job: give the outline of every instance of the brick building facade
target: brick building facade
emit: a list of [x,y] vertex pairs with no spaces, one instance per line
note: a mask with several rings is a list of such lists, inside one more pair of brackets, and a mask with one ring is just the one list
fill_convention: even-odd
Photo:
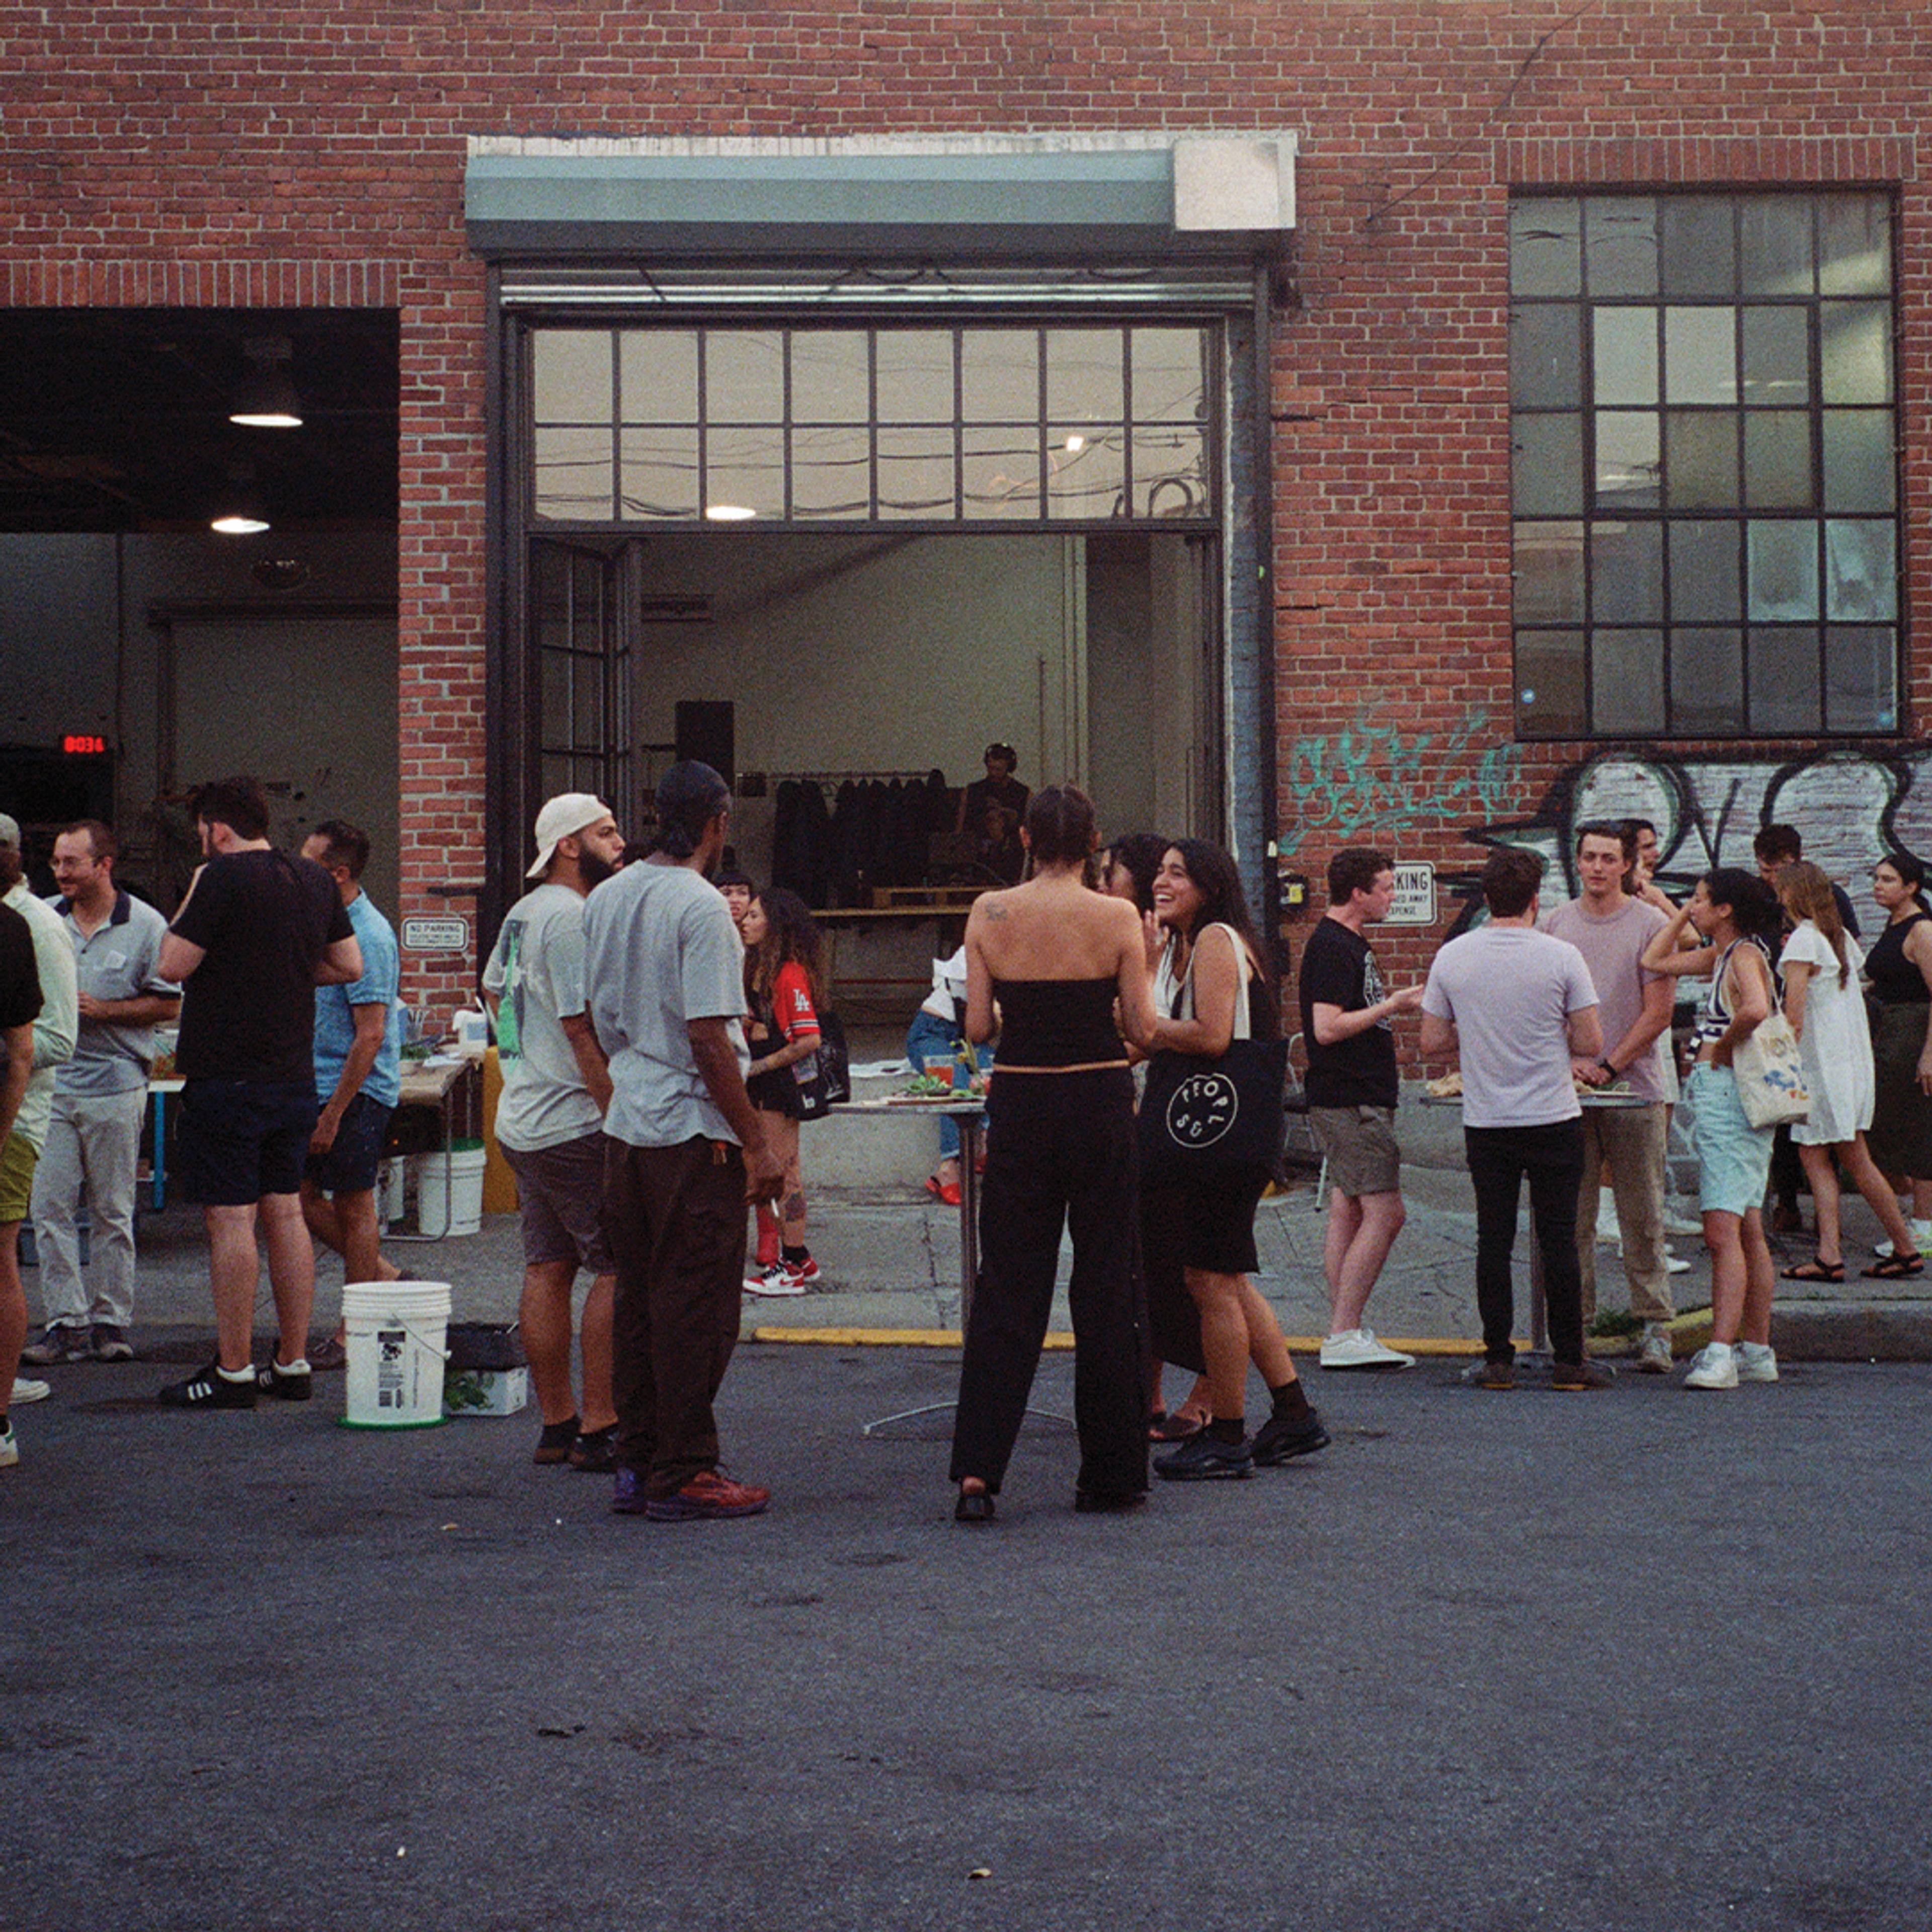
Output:
[[[976,136],[1277,136],[1292,166],[1292,242],[1252,247],[1264,285],[1271,448],[1225,506],[1226,557],[1255,508],[1265,519],[1256,702],[1219,712],[1232,788],[1220,810],[1256,878],[1270,835],[1282,869],[1316,880],[1339,844],[1372,842],[1436,872],[1437,917],[1384,940],[1396,971],[1418,970],[1454,917],[1487,841],[1508,836],[1561,850],[1575,813],[1602,804],[1659,816],[1680,873],[1725,857],[1766,817],[1796,818],[1844,878],[1892,838],[1932,854],[1918,734],[1932,690],[1917,616],[1928,581],[1928,203],[1916,144],[1932,76],[1932,7],[1838,0],[1314,0],[1216,6],[942,0],[748,8],[730,2],[610,10],[438,4],[194,10],[106,1],[10,16],[0,35],[13,85],[0,159],[0,303],[14,308],[387,308],[400,322],[399,704],[400,912],[489,916],[514,878],[527,802],[501,728],[517,598],[502,502],[521,433],[503,419],[498,288],[465,214],[478,141],[540,136],[591,154],[602,142]],[[1894,586],[1838,585],[1831,500],[1807,505],[1753,482],[1750,424],[1734,504],[1684,498],[1734,518],[1746,573],[1758,569],[1753,489],[1773,520],[1816,511],[1826,584],[1691,629],[1637,603],[1601,629],[1579,608],[1526,637],[1513,509],[1512,290],[1513,196],[1582,209],[1594,196],[1675,204],[1744,197],[1774,225],[1780,196],[1877,196],[1888,261],[1843,285],[1824,240],[1807,287],[1779,284],[1820,388],[1784,425],[1832,488],[1832,452],[1892,429],[1897,501],[1868,478],[1854,492],[1868,550],[1896,528]],[[1575,416],[1598,460],[1574,504],[1516,483],[1540,537],[1598,556],[1598,525],[1664,517],[1689,458],[1609,476],[1604,367],[1586,359]],[[1664,392],[1632,402],[1618,433],[1688,436],[1698,408],[1749,415],[1742,383],[1672,412],[1670,290],[1652,285],[1620,306],[1662,317]],[[1860,301],[1859,320],[1890,311],[1885,394],[1833,390],[1831,332]],[[1618,730],[1613,680],[1667,637],[1659,729]],[[1526,687],[1520,650],[1578,670],[1583,730],[1552,730]],[[410,957],[411,994],[447,1008],[474,985],[472,954]],[[1814,721],[1773,686],[1815,635],[1822,656]],[[1733,650],[1742,682],[1729,722],[1690,688],[1702,650],[1724,689]],[[1604,611],[1626,561],[1610,534],[1590,579]],[[1244,782],[1268,792],[1246,822],[1234,803]],[[1754,307],[1748,264],[1724,313]],[[1247,626],[1238,584],[1221,622]],[[1675,307],[1725,302],[1714,283]],[[1826,236],[1838,206],[1803,218]]]

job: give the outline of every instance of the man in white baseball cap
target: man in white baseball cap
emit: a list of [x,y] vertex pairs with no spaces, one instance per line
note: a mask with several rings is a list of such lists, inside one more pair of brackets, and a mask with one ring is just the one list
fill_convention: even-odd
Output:
[[[592,794],[568,792],[551,798],[541,808],[535,823],[537,857],[526,871],[526,879],[537,880],[545,877],[560,842],[610,820],[614,827],[614,819],[609,807]],[[588,884],[595,884],[608,872],[601,872]]]
[[[586,1012],[584,912],[586,896],[614,870],[624,843],[610,810],[594,796],[574,792],[547,801],[535,822],[538,857],[528,876],[541,881],[508,912],[483,975],[483,991],[494,1018],[503,1083],[494,1124],[498,1145],[517,1178],[526,1264],[519,1320],[543,1422],[535,1461],[596,1473],[614,1469],[616,1417],[610,1390],[614,1266],[598,1220],[603,1191],[603,1114],[612,1091],[606,1063]],[[580,1318],[582,1399],[572,1390],[572,1292],[580,1269],[592,1277]]]

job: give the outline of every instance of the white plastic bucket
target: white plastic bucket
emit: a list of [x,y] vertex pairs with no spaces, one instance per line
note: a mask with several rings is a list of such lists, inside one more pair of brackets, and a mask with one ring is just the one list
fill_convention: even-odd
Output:
[[431,1426],[443,1421],[443,1390],[451,1291],[448,1282],[400,1282],[344,1285],[341,1294],[346,1346],[344,1427],[389,1429]]
[[487,1151],[480,1144],[459,1144],[450,1150],[435,1150],[417,1156],[418,1220],[422,1234],[433,1238],[476,1234],[480,1231]]

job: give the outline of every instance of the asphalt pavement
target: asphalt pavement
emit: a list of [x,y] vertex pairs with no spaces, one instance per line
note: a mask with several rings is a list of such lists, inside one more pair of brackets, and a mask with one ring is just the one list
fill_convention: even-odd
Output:
[[[14,1411],[24,1460],[0,1478],[0,1782],[8,1923],[29,1928],[1897,1928],[1932,1924],[1932,1868],[1923,1825],[1929,1369],[1823,1359],[1803,1338],[1876,1332],[1868,1286],[1780,1300],[1780,1383],[1705,1396],[1631,1374],[1600,1394],[1478,1393],[1458,1378],[1474,1331],[1467,1183],[1448,1159],[1408,1170],[1412,1217],[1370,1319],[1443,1352],[1392,1377],[1305,1374],[1334,1441],[1323,1454],[1240,1483],[1169,1487],[1122,1519],[1073,1514],[1070,1359],[1048,1354],[995,1526],[951,1522],[945,1411],[866,1433],[868,1422],[953,1392],[957,1218],[917,1192],[821,1197],[814,1238],[826,1291],[747,1311],[747,1340],[721,1402],[728,1468],[775,1490],[769,1514],[740,1523],[656,1525],[610,1515],[608,1480],[531,1465],[533,1414],[402,1432],[341,1430],[339,1376],[309,1404],[209,1415],[160,1410],[151,1391],[208,1348],[204,1246],[190,1210],[143,1217],[140,1362],[50,1370],[51,1399]],[[481,1234],[392,1251],[417,1275],[450,1280],[459,1317],[508,1319],[519,1266],[513,1218],[488,1216]],[[1293,1334],[1320,1332],[1319,1216],[1305,1190],[1263,1210],[1264,1284]],[[1914,1347],[1925,1304],[1893,1295],[1882,1316]],[[1702,1262],[1677,1280],[1687,1311],[1706,1299]],[[930,1346],[866,1346],[910,1325]]]

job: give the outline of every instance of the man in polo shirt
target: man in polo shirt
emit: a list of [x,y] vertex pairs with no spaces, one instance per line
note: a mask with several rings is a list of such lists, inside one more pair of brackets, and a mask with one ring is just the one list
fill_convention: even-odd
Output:
[[[180,990],[158,974],[158,956],[166,923],[158,910],[117,886],[112,875],[117,847],[112,829],[98,820],[83,820],[63,830],[53,843],[52,866],[78,976],[78,1038],[73,1057],[58,1071],[46,1141],[35,1172],[32,1203],[46,1330],[22,1359],[38,1366],[92,1358],[105,1362],[130,1360],[135,1277],[134,1214],[140,1148],[156,1024],[172,1022],[180,1012]],[[76,1211],[84,1194],[91,1230],[92,1287],[82,1273]]]
[[746,1243],[746,1203],[777,1197],[784,1176],[745,1088],[743,951],[724,898],[704,876],[723,855],[731,794],[719,773],[698,760],[674,764],[658,785],[656,849],[592,892],[585,908],[585,988],[593,1030],[608,1060],[612,1097],[605,1117],[604,1225],[615,1264],[613,1392],[619,1430],[614,1510],[658,1520],[740,1517],[764,1510],[770,1491],[721,1474],[714,1402],[737,1339]]
[[278,851],[269,840],[268,799],[257,781],[240,776],[199,788],[192,805],[206,856],[161,944],[160,974],[185,988],[176,1062],[185,1082],[178,1118],[177,1170],[185,1198],[201,1203],[210,1244],[210,1274],[218,1334],[217,1355],[201,1370],[157,1392],[163,1404],[194,1409],[254,1408],[258,1387],[252,1358],[260,1223],[280,1327],[276,1353],[262,1376],[271,1394],[301,1400],[310,1393],[306,1336],[314,1298],[314,1256],[298,1192],[318,1110],[312,1056],[315,986],[354,983],[363,972],[360,948],[334,883],[318,865]]

